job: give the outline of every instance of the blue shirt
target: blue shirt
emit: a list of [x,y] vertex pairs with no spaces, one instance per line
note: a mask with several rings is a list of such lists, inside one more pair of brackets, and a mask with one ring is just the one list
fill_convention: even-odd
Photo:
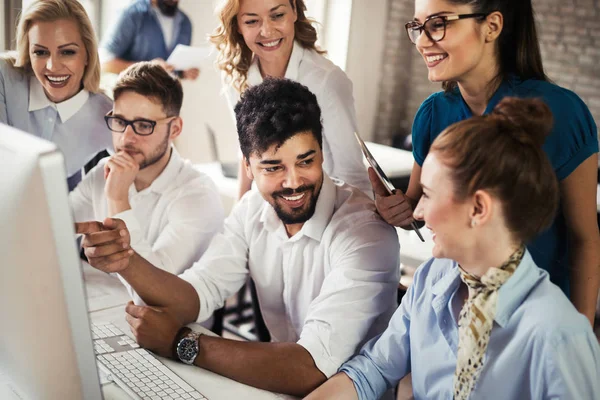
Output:
[[174,17],[174,43],[172,48],[167,48],[162,30],[154,11],[150,0],[138,0],[126,8],[121,14],[116,24],[112,26],[109,32],[103,41],[101,47],[116,57],[132,62],[147,61],[157,58],[167,60],[174,48],[178,44],[190,45],[192,33],[191,21],[182,11],[178,10]]
[[[521,98],[540,98],[545,101],[552,111],[554,119],[554,128],[544,143],[543,148],[553,167],[559,181],[567,177],[585,160],[599,151],[596,125],[588,109],[581,99],[573,92],[545,81],[533,80],[522,81],[514,75],[502,83],[488,103],[485,114],[490,113],[505,96],[513,96]],[[421,167],[435,138],[446,128],[454,123],[470,118],[473,114],[463,99],[459,90],[455,89],[452,93],[439,92],[432,95],[421,105],[414,119],[412,137],[415,160]],[[564,215],[560,208],[551,227],[529,243],[527,247],[537,265],[549,272],[551,280],[569,295],[569,281],[568,270],[569,262],[567,231]]]
[[112,109],[112,102],[106,95],[99,93],[94,94],[83,90],[72,98],[57,104],[53,103],[47,98],[41,85],[34,76],[12,66],[8,61],[0,59],[0,122],[55,143],[62,152],[65,158],[67,175],[69,179],[69,189],[73,189],[80,179],[79,170],[99,152],[106,149],[112,150],[112,136],[104,121],[104,115]]
[[[472,394],[472,399],[597,399],[600,392],[600,347],[588,320],[576,310],[559,288],[550,282],[547,273],[536,266],[527,251],[515,272],[499,290],[496,314],[482,370]],[[365,345],[357,356],[344,364],[340,369],[352,379],[360,399],[376,399],[411,371],[414,397],[418,399],[452,399],[454,374],[457,360],[458,334],[458,317],[462,304],[457,294],[461,281],[457,263],[451,260],[431,258],[417,270],[413,282],[385,332]]]

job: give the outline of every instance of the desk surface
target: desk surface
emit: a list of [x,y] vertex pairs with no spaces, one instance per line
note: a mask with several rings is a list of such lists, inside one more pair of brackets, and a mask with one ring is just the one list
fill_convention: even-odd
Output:
[[[131,336],[128,324],[125,320],[124,308],[129,298],[124,286],[116,278],[95,269],[83,262],[83,268],[91,320],[95,322],[110,322],[114,324],[127,334]],[[279,399],[294,399],[290,396],[272,393],[245,385],[203,369],[193,366],[189,366],[167,359],[159,357],[161,361],[183,379],[206,396],[209,400],[228,399],[270,400]],[[114,383],[109,383],[101,386],[105,400],[120,400],[131,398]],[[193,328],[206,334],[215,335],[199,325],[194,324]]]

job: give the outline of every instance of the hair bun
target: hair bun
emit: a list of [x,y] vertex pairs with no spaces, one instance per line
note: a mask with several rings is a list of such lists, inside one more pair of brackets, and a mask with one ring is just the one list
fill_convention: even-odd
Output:
[[505,97],[494,109],[492,114],[506,119],[521,129],[512,130],[514,138],[523,143],[532,143],[540,147],[542,146],[553,127],[553,117],[550,109],[542,99],[524,99],[513,97]]

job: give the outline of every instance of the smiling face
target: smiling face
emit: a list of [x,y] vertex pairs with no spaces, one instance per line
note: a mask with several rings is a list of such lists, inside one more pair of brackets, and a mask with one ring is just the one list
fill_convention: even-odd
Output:
[[[482,70],[493,67],[495,63],[494,59],[493,47],[486,43],[484,30],[480,19],[472,18],[446,22],[446,35],[440,42],[432,42],[423,31],[415,43],[419,52],[423,57],[428,69],[428,79],[433,82],[454,81],[459,82],[473,76],[480,75]],[[428,18],[434,15],[447,15],[470,14],[474,12],[470,5],[456,5],[443,0],[416,0],[414,19],[422,24]]]
[[28,33],[29,45],[29,54],[33,71],[36,77],[42,85],[48,98],[55,103],[59,103],[72,97],[81,90],[83,77],[87,63],[87,55],[77,23],[72,20],[59,20],[50,22],[37,22],[32,25]]
[[273,207],[291,236],[300,230],[304,222],[311,218],[314,213],[319,193],[323,182],[322,160],[322,152],[317,141],[311,132],[297,134],[291,137],[280,146],[274,145],[261,154],[252,153],[246,166],[249,177],[254,179],[259,190],[265,200]]
[[[140,136],[135,133],[130,124],[123,133],[113,132],[113,145],[116,152],[125,151],[138,162],[141,170],[158,163],[167,163],[169,156],[170,142],[181,132],[181,119],[178,117],[157,123],[152,134],[147,136]],[[144,96],[132,91],[124,91],[115,102],[112,115],[128,120],[144,119],[154,121],[164,120],[167,116],[159,102],[155,102]]]
[[259,57],[262,64],[289,58],[292,50],[295,34],[294,24],[297,19],[297,15],[289,0],[241,0],[237,20],[238,30],[243,37],[246,44],[255,55]]
[[458,202],[454,198],[454,187],[451,180],[450,169],[441,162],[433,151],[427,157],[423,165],[421,174],[422,196],[414,212],[414,217],[419,220],[424,220],[426,226],[433,234],[434,247],[432,251],[433,256],[437,258],[446,258],[458,260],[474,246],[473,232],[470,228],[470,213],[473,206],[467,201]]

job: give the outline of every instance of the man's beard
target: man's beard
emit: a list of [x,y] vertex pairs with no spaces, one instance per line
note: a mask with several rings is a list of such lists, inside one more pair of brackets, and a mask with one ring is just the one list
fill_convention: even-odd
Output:
[[[144,156],[143,160],[139,162],[139,169],[141,170],[155,164],[162,159],[162,158],[169,149],[169,134],[167,134],[164,139],[159,145],[154,152],[153,152],[147,157]],[[130,153],[138,153],[144,155],[137,148],[131,147],[126,146],[117,150],[120,151],[124,151]]]
[[[295,189],[285,189],[271,194],[273,201],[272,205],[280,220],[287,225],[303,223],[309,220],[314,214],[322,185],[322,180],[317,190],[315,190],[316,185],[303,185]],[[302,209],[294,209],[290,212],[284,211],[281,205],[276,200],[282,196],[292,196],[306,192],[305,196],[310,196],[309,204],[302,207]]]
[[171,17],[175,15],[178,9],[178,2],[173,2],[166,0],[157,0],[157,5],[159,9],[163,15]]

